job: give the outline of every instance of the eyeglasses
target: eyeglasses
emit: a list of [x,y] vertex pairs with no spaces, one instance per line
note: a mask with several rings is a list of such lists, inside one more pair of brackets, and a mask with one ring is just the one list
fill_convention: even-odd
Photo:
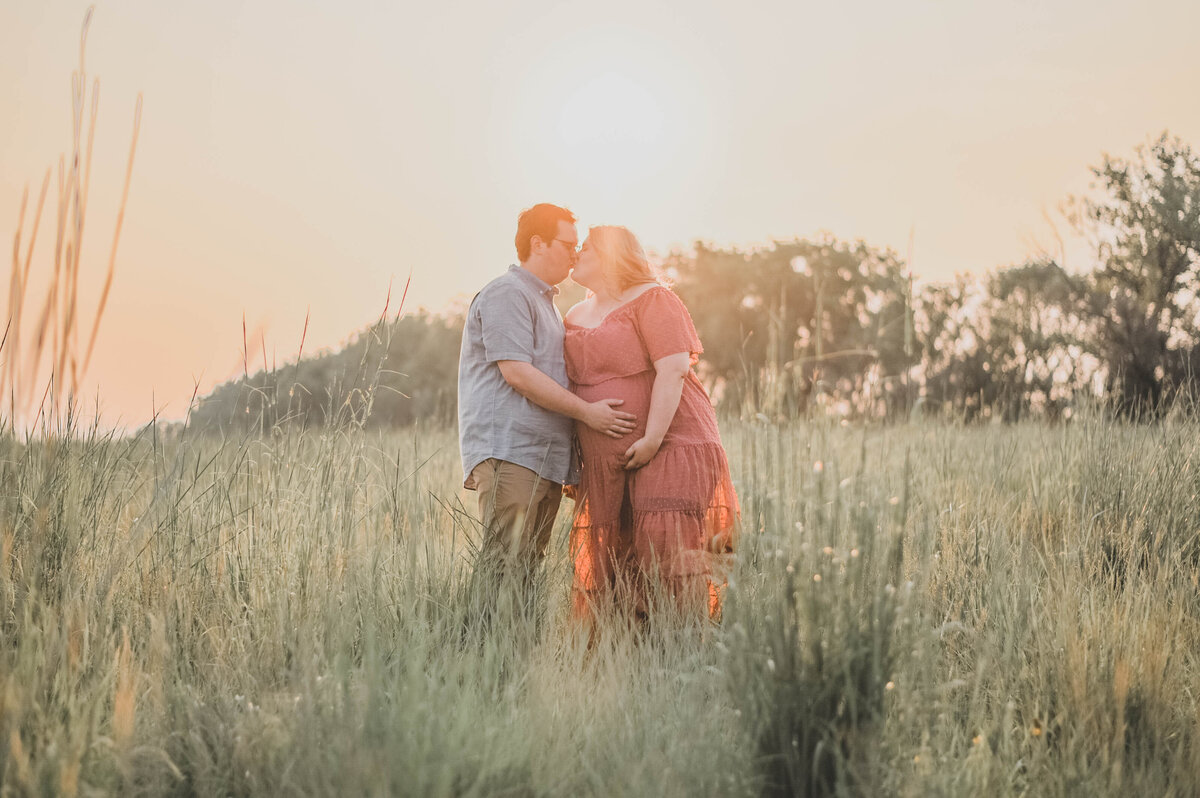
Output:
[[559,238],[556,238],[551,241],[563,243],[567,248],[569,253],[576,254],[579,252],[579,246],[577,243],[573,243],[567,240]]

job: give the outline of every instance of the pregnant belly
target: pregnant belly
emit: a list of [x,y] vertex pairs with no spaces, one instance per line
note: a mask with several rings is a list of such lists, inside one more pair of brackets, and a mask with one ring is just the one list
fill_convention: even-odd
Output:
[[579,397],[588,402],[593,402],[605,399],[619,399],[625,402],[616,409],[636,415],[636,426],[634,431],[620,438],[612,438],[577,421],[576,429],[584,459],[624,454],[630,445],[645,434],[646,424],[654,378],[653,371],[642,374],[613,379],[594,385],[576,385],[574,391]]

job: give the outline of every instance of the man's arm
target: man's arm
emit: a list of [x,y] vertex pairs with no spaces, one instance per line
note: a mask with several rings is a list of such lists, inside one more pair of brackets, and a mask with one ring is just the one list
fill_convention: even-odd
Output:
[[562,387],[556,381],[527,362],[512,360],[499,360],[497,363],[506,382],[521,395],[543,408],[582,422],[592,429],[617,439],[634,430],[636,423],[636,416],[616,409],[625,400],[609,399],[588,403]]

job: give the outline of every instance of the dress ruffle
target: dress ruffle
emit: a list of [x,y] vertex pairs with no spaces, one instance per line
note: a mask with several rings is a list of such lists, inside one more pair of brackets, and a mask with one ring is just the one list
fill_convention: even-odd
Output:
[[[575,605],[577,613],[587,615],[590,606],[619,585],[633,585],[646,576],[654,576],[673,593],[701,591],[707,595],[709,614],[719,614],[719,597],[737,540],[739,510],[724,450],[718,442],[663,447],[651,462],[631,475],[625,497],[610,497],[615,485],[624,486],[620,456],[610,456],[590,462],[582,474],[570,547],[575,565]],[[594,511],[607,510],[599,517]]]

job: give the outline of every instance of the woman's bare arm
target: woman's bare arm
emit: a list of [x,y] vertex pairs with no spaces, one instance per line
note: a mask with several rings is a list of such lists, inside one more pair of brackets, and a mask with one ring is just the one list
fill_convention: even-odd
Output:
[[627,470],[639,468],[649,462],[656,454],[676,413],[681,397],[683,385],[691,365],[691,357],[689,351],[665,356],[653,362],[656,373],[647,420],[646,433],[625,452]]

